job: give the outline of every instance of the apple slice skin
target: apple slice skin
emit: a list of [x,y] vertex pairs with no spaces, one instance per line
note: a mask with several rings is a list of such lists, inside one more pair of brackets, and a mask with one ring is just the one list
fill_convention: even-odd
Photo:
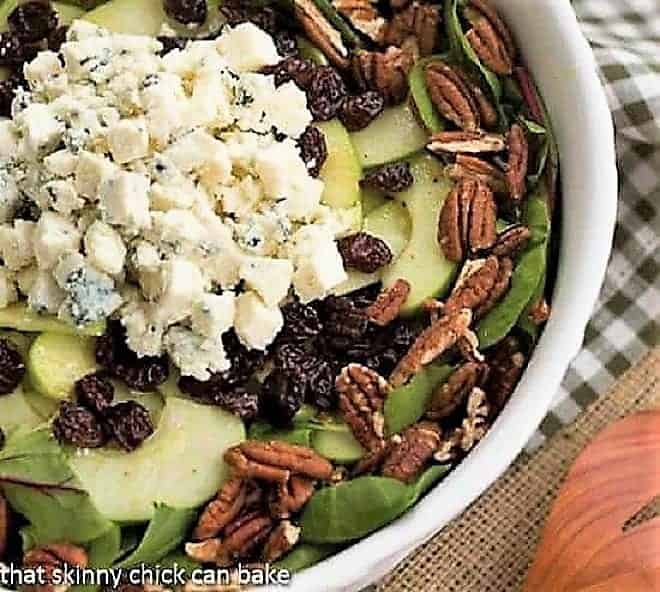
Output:
[[411,284],[411,292],[401,312],[405,315],[411,315],[417,312],[426,299],[443,296],[448,290],[455,275],[457,266],[444,256],[437,239],[438,220],[443,203],[450,192],[453,184],[444,174],[441,163],[433,157],[426,155],[421,155],[411,159],[411,171],[415,181],[411,188],[397,195],[396,200],[406,207],[410,215],[411,225],[411,232],[408,244],[397,260],[383,271],[383,285],[388,288],[399,279],[406,279]]
[[157,430],[152,437],[134,452],[128,453],[110,449],[89,450],[83,454],[72,452],[69,458],[71,468],[99,511],[110,520],[126,523],[147,521],[152,517],[156,501],[176,508],[197,507],[214,495],[227,476],[227,468],[221,458],[225,449],[245,439],[245,429],[240,419],[218,408],[200,405],[184,399],[170,397],[166,401]]
[[85,14],[84,19],[88,21],[117,33],[155,36],[159,34],[162,26],[168,19],[159,0],[112,0]]

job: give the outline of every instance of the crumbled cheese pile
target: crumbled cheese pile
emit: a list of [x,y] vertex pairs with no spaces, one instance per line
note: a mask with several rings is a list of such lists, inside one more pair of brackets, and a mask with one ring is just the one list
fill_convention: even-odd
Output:
[[[312,121],[304,93],[291,82],[275,88],[273,77],[257,73],[281,59],[270,36],[250,23],[226,28],[218,39],[190,42],[185,49],[158,56],[162,46],[155,38],[112,34],[89,23],[75,22],[59,55],[43,51],[24,70],[30,88],[14,99],[12,120],[0,121],[0,272],[0,307],[24,298],[33,310],[55,314],[80,326],[118,313],[126,329],[130,347],[140,355],[157,355],[166,350],[182,373],[202,380],[229,367],[220,336],[232,326],[247,348],[265,349],[283,326],[280,305],[292,289],[304,302],[323,297],[347,278],[334,239],[344,229],[339,215],[320,203],[324,183],[310,176],[295,141]],[[38,203],[42,213],[37,223],[12,218],[17,205],[26,198]]]

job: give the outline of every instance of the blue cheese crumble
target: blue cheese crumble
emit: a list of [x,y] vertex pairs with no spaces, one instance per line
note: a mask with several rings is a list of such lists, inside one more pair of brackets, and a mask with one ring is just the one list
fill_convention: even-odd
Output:
[[[272,37],[251,23],[225,28],[216,40],[191,40],[184,49],[161,55],[162,45],[156,38],[115,34],[79,20],[72,25],[59,54],[44,50],[24,70],[30,89],[15,96],[11,120],[0,121],[0,307],[20,300],[39,313],[49,313],[78,326],[116,315],[126,327],[129,346],[140,356],[167,352],[183,374],[204,380],[230,366],[220,337],[231,328],[248,348],[262,350],[271,344],[284,323],[280,306],[294,293],[305,302],[325,297],[347,278],[334,239],[348,228],[341,215],[321,203],[323,182],[310,176],[295,144],[312,120],[304,93],[292,82],[276,87],[272,76],[261,74],[263,68],[281,61]],[[22,200],[31,200],[42,210],[38,222],[15,220],[12,214]]]

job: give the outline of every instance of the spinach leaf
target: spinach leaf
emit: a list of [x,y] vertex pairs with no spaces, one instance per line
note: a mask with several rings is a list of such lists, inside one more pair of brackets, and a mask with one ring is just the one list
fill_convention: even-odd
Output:
[[156,504],[154,515],[149,524],[142,540],[134,552],[117,564],[118,567],[127,567],[142,563],[150,564],[157,561],[172,551],[182,543],[190,528],[196,516],[196,509],[183,509],[170,507],[164,504]]
[[59,540],[66,540],[73,543],[86,543],[98,538],[113,527],[113,523],[102,516],[93,505],[87,493],[80,488],[66,461],[65,455],[51,435],[49,427],[42,427],[31,431],[18,433],[9,439],[6,446],[0,453],[0,482],[10,505],[27,519],[30,525],[24,529],[23,536],[25,544],[37,545]]
[[277,569],[286,569],[293,573],[300,571],[317,563],[329,556],[336,553],[340,548],[338,545],[320,545],[304,543],[298,545],[282,559],[274,564]]
[[200,567],[201,564],[193,560],[184,553],[180,551],[174,551],[158,561],[158,566],[162,568],[168,568],[176,566],[183,569],[188,577],[191,577],[191,572]]
[[313,0],[313,2],[330,23],[341,35],[348,43],[354,46],[360,47],[362,44],[360,39],[346,20],[339,13],[330,0]]
[[290,429],[279,429],[264,421],[256,421],[250,426],[247,438],[261,440],[278,440],[287,442],[293,444],[301,445],[309,447],[311,444],[312,430],[307,427],[294,427]]
[[429,64],[439,60],[446,60],[448,56],[445,54],[432,56],[418,60],[409,75],[409,85],[412,98],[416,107],[417,114],[426,128],[432,133],[437,133],[442,131],[445,127],[443,119],[438,112],[431,99],[426,82],[426,66]]
[[394,520],[408,509],[434,484],[446,473],[448,467],[443,465],[429,468],[415,483],[407,485],[397,480],[385,477],[365,476],[321,489],[314,494],[306,506],[301,519],[302,531],[301,541],[309,543],[343,543],[363,537]]
[[542,184],[537,187],[536,193],[529,197],[525,217],[526,221],[532,232],[532,240],[519,258],[512,275],[511,286],[505,297],[481,320],[477,327],[480,348],[487,348],[495,344],[505,337],[516,323],[534,295],[545,272],[547,263],[547,250],[550,228],[550,221],[547,200],[547,188]]
[[407,384],[394,390],[386,399],[384,410],[386,430],[387,436],[399,432],[418,421],[423,415],[428,405],[429,400],[436,386],[442,382],[446,381],[453,370],[452,366],[436,363],[432,363],[421,371]]
[[500,117],[500,127],[503,129],[507,127],[506,117],[501,103],[503,94],[501,81],[498,76],[482,63],[465,36],[458,12],[459,6],[459,0],[446,0],[445,5],[445,25],[451,51],[456,61],[468,64],[479,73],[488,86]]
[[[105,534],[86,545],[88,554],[89,567],[98,569],[110,567],[113,563],[121,554],[121,530],[117,525],[113,525]],[[94,592],[99,589],[99,585],[88,584],[86,585],[78,585],[71,588],[72,592]]]

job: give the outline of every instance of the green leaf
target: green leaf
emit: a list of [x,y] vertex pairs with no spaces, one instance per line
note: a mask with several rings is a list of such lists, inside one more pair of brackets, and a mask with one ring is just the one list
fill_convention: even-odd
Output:
[[337,552],[341,548],[337,545],[329,545],[331,544],[322,545],[303,543],[297,546],[281,560],[275,563],[274,567],[288,570],[294,573],[318,563],[327,557]]
[[341,16],[337,10],[329,0],[312,0],[315,5],[347,42],[354,46],[358,47],[362,45],[360,38],[353,30],[347,21]]
[[434,389],[439,384],[445,381],[453,371],[453,367],[443,364],[434,363],[427,366],[421,371],[407,384],[394,390],[386,399],[384,409],[385,421],[387,436],[399,432],[418,421],[425,412]]
[[426,78],[425,73],[427,65],[435,61],[446,60],[448,56],[446,53],[441,55],[432,56],[418,60],[409,75],[409,86],[411,91],[411,95],[416,107],[417,112],[424,126],[432,133],[437,133],[443,130],[445,126],[443,118],[441,117],[431,99],[426,82]]
[[306,506],[301,519],[302,532],[301,541],[311,543],[342,543],[361,538],[394,520],[408,509],[446,473],[448,466],[436,466],[429,469],[414,483],[408,485],[392,478],[369,476],[361,477],[318,490],[312,497]]
[[[113,563],[121,554],[121,530],[118,525],[113,525],[105,534],[87,544],[86,546],[88,554],[89,567],[98,569],[110,567]],[[94,592],[99,589],[99,585],[80,585],[71,588],[72,592]]]
[[58,540],[66,540],[73,543],[86,543],[98,538],[114,525],[101,515],[92,504],[86,492],[80,489],[62,451],[51,435],[49,427],[41,427],[26,433],[15,434],[0,453],[0,479],[6,496],[12,508],[25,517],[30,523],[23,535],[26,542],[37,545]]
[[165,568],[178,567],[183,569],[188,577],[190,577],[192,572],[200,567],[201,564],[193,560],[184,553],[180,551],[174,551],[158,561],[158,567]]
[[156,504],[154,516],[152,518],[141,542],[135,551],[116,565],[120,567],[129,567],[140,563],[151,564],[164,557],[178,547],[184,540],[190,529],[196,516],[196,509],[173,508],[163,504]]
[[312,430],[307,427],[294,427],[290,429],[279,429],[264,421],[258,421],[253,423],[250,427],[248,434],[248,439],[265,440],[278,440],[290,443],[309,447],[311,443]]
[[547,263],[547,248],[550,229],[550,220],[547,199],[547,188],[541,183],[534,195],[529,197],[525,214],[525,220],[532,232],[532,238],[529,245],[519,258],[512,275],[511,286],[505,297],[478,323],[477,330],[480,347],[485,349],[497,343],[508,334],[523,313],[538,288],[542,278],[545,274]]

